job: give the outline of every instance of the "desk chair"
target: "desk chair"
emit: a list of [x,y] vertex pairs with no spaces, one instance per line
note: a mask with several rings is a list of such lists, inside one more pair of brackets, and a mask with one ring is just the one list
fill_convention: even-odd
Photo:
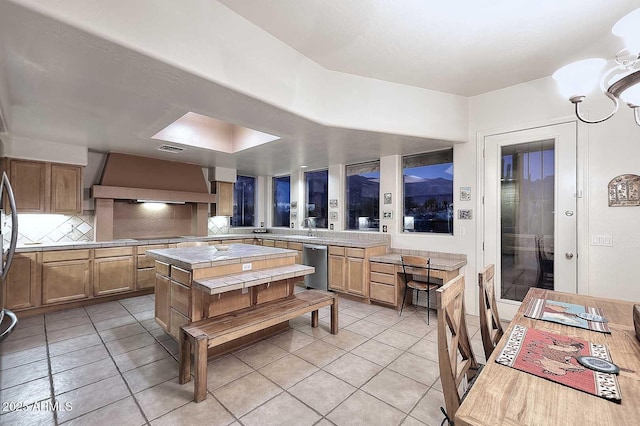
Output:
[[553,290],[554,286],[554,259],[546,253],[544,249],[543,235],[537,235],[535,240],[538,265],[538,278],[537,287],[547,289]]
[[429,325],[429,313],[428,313],[430,297],[430,290],[436,289],[442,285],[438,283],[432,282],[431,277],[430,259],[417,256],[402,255],[401,258],[405,284],[405,289],[400,314],[401,317],[403,311],[408,289],[426,292],[427,300],[427,322]]
[[478,274],[479,292],[479,307],[480,327],[484,350],[485,357],[487,360],[500,339],[504,333],[499,317],[494,288],[494,278],[495,268],[492,263],[486,267]]
[[[467,330],[464,303],[464,291],[465,285],[464,276],[458,276],[437,290],[438,331],[438,360],[440,372],[440,376],[446,407],[446,411],[441,406],[441,410],[445,416],[443,423],[447,422],[452,426],[455,414],[466,394],[471,387],[481,367],[475,359]],[[461,398],[458,391],[466,378],[467,388]]]

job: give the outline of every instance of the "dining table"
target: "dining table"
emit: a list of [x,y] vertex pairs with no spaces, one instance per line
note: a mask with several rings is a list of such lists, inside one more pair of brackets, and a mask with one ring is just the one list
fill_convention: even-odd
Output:
[[[640,425],[640,342],[636,336],[633,321],[633,302],[560,292],[538,288],[530,288],[519,309],[455,414],[455,425],[582,425]],[[496,359],[507,344],[512,331],[519,326],[583,340],[607,346],[612,362],[620,368],[617,377],[620,393],[620,402],[611,401],[517,369],[497,363]],[[603,316],[607,317],[610,334],[527,317],[524,315],[531,300],[536,299],[569,303],[602,309]]]

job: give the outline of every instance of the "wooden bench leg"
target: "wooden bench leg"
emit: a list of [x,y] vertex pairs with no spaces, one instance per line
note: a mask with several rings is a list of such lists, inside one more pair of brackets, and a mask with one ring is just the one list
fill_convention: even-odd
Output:
[[181,331],[180,337],[180,341],[179,368],[179,384],[185,384],[191,380],[191,343],[185,332]]
[[194,352],[195,375],[194,396],[195,402],[200,402],[206,399],[207,373],[207,337],[203,335],[196,336]]
[[331,333],[333,334],[337,334],[338,332],[339,325],[338,320],[338,297],[337,294],[334,298],[333,303],[331,306]]
[[311,326],[314,328],[318,327],[319,313],[319,311],[317,310],[311,312]]

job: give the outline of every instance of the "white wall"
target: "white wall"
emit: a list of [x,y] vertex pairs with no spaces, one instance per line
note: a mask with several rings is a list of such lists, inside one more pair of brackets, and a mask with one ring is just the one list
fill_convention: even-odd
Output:
[[6,140],[3,139],[3,154],[8,157],[31,160],[53,162],[86,166],[88,161],[88,149],[84,147],[47,141],[44,141],[13,137]]
[[[627,300],[640,301],[640,286],[638,282],[637,262],[640,257],[640,207],[608,207],[607,194],[607,184],[615,176],[627,173],[640,174],[640,127],[636,126],[629,108],[621,106],[619,112],[609,121],[594,125],[578,124],[578,188],[583,190],[583,196],[578,205],[578,292],[586,294]],[[478,132],[489,134],[500,131],[520,129],[550,123],[555,120],[573,116],[573,106],[560,96],[551,78],[544,78],[471,98],[469,108],[469,138],[472,142],[460,147],[469,152],[464,161],[470,168],[473,164],[470,157],[476,156],[476,163],[481,164],[476,147],[476,136]],[[601,94],[591,94],[584,109],[592,120],[606,115],[611,103]],[[613,247],[590,246],[590,235],[607,234],[613,236]],[[481,258],[474,263],[480,266]]]

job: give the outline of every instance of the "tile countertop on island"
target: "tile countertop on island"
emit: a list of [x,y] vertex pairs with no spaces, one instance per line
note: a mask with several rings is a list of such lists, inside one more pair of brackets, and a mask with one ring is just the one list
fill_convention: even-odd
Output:
[[375,247],[388,244],[383,240],[358,240],[334,238],[327,238],[320,236],[314,236],[268,233],[264,234],[236,234],[214,235],[203,237],[190,236],[167,238],[143,239],[122,239],[100,242],[67,242],[35,243],[19,244],[16,251],[25,253],[30,252],[57,250],[88,249],[97,248],[131,246],[163,244],[168,244],[184,242],[204,241],[206,242],[245,239],[262,239],[277,240],[324,245],[328,245],[363,248]]
[[[465,266],[467,262],[466,259],[460,259],[440,257],[431,255],[430,257],[427,251],[426,254],[414,254],[418,256],[428,257],[431,261],[431,267],[438,270],[451,271],[457,270]],[[400,265],[402,264],[401,259],[402,253],[389,253],[384,255],[370,257],[370,262],[385,263]]]
[[219,250],[212,246],[199,246],[176,248],[147,250],[146,254],[154,258],[159,261],[175,265],[187,270],[191,270],[238,263],[248,263],[253,261],[270,259],[284,257],[295,257],[297,252],[293,250],[259,246],[246,244],[230,244],[228,250]]

